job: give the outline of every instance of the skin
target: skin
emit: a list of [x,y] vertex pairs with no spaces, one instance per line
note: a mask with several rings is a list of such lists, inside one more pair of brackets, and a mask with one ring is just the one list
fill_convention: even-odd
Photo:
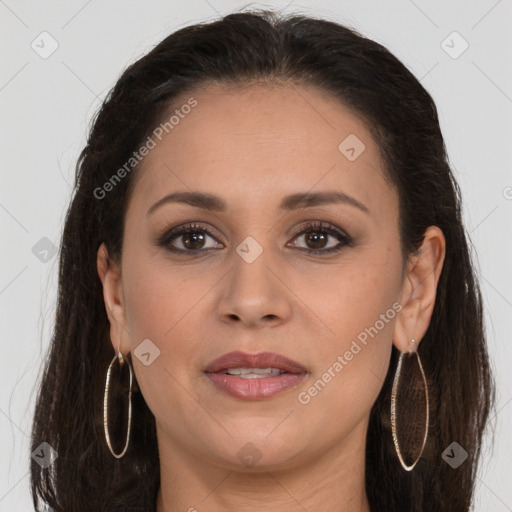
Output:
[[[131,354],[138,385],[156,420],[162,481],[157,503],[157,512],[243,510],[369,512],[364,483],[364,453],[369,414],[387,374],[392,344],[402,351],[414,350],[428,329],[445,252],[445,240],[439,227],[429,226],[420,252],[404,261],[400,248],[397,193],[385,177],[380,151],[363,121],[335,99],[314,88],[284,85],[271,87],[258,84],[242,88],[213,85],[193,95],[199,104],[146,156],[137,174],[125,221],[125,235],[121,263],[110,260],[103,244],[98,251],[98,272],[102,282],[114,350]],[[306,379],[297,387],[268,399],[247,402],[218,391],[204,374],[205,367],[218,356],[234,350],[250,352],[273,351],[298,361],[309,370]],[[298,402],[298,394],[308,390],[349,348],[358,335],[377,321],[396,302],[403,308],[381,329],[307,405]],[[202,222],[213,234],[194,247],[215,249],[195,257],[190,251],[180,258],[157,244],[158,237],[168,229],[193,221]],[[366,205],[368,213],[346,203],[333,203],[284,213],[277,209],[282,198],[288,194],[339,190]],[[147,215],[148,208],[170,192],[193,190],[215,194],[227,202],[226,212],[211,212],[186,204],[168,203]],[[341,241],[333,234],[316,247],[301,231],[308,221],[321,221],[349,233],[354,242],[333,254],[307,255],[301,248],[335,247]],[[349,161],[337,147],[350,134],[356,134],[366,148],[355,161]],[[235,250],[248,235],[254,238],[264,251],[253,263],[247,263]],[[160,356],[146,367],[132,352],[147,338],[160,349]],[[249,442],[262,458],[250,468],[236,455]],[[171,243],[185,251],[183,235]],[[174,103],[180,106],[190,95]]]

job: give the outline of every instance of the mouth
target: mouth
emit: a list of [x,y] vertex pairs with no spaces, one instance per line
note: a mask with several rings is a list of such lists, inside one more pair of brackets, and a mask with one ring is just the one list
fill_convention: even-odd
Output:
[[243,379],[249,379],[270,377],[274,377],[281,374],[286,373],[290,373],[278,368],[251,368],[239,367],[237,368],[231,368],[221,372],[217,372],[219,373],[236,376]]
[[308,372],[306,368],[297,362],[278,354],[267,352],[256,354],[251,354],[240,352],[230,352],[211,362],[205,370],[206,374],[215,387],[231,396],[246,400],[257,400],[271,397],[286,390],[296,387],[306,376]]

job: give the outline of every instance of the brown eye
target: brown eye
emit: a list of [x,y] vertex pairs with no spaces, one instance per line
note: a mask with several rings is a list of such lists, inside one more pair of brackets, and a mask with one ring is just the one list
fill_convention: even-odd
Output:
[[194,250],[195,249],[201,249],[205,242],[205,235],[200,232],[192,232],[188,233],[184,233],[183,235],[180,235],[183,244],[185,248]]
[[328,224],[327,225],[320,222],[307,225],[295,238],[299,240],[302,238],[306,247],[301,247],[295,244],[294,247],[305,251],[309,254],[321,254],[337,252],[345,246],[351,245],[352,239],[346,234]]
[[306,243],[310,249],[311,248],[316,249],[325,248],[328,239],[331,235],[325,233],[315,232],[309,232],[304,235]]
[[[222,244],[219,244],[210,232],[203,226],[194,223],[177,227],[167,232],[159,239],[158,244],[174,253],[185,253],[204,252],[211,249],[223,248]],[[208,247],[208,239],[213,240]]]

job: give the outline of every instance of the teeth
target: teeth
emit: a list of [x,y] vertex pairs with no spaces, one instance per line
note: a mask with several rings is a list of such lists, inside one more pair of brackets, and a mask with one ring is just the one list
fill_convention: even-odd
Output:
[[276,368],[264,368],[266,369],[258,368],[229,368],[224,373],[231,375],[235,375],[241,378],[251,379],[254,378],[273,377],[285,372],[283,370]]

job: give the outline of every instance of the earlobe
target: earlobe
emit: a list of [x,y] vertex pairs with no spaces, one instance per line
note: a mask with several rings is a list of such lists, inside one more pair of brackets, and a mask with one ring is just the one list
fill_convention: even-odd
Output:
[[393,342],[397,349],[403,352],[415,351],[423,335],[419,337],[418,325],[418,321],[420,314],[421,303],[419,299],[414,299],[410,298],[405,304],[402,304],[402,308],[397,316],[394,331]]
[[97,252],[97,271],[103,286],[103,295],[105,307],[110,324],[110,336],[113,347],[116,352],[119,350],[124,354],[129,353],[129,339],[126,327],[126,319],[121,276],[121,272],[116,263],[110,258],[105,244],[103,242]]
[[410,258],[403,284],[401,298],[402,309],[397,316],[393,338],[396,348],[403,352],[414,351],[428,329],[436,300],[437,286],[442,269],[445,253],[445,238],[440,228],[436,226],[431,226],[426,230],[422,245],[417,253]]

